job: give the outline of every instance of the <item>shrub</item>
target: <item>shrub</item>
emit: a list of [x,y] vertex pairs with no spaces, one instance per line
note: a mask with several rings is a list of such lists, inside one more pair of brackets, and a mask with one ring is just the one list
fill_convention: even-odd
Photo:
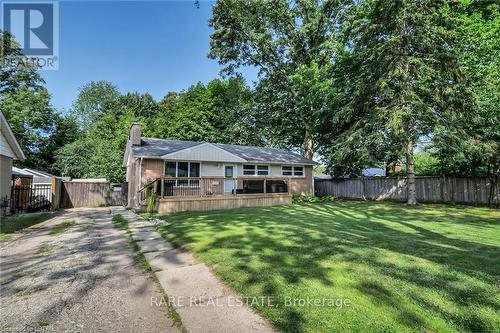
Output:
[[152,213],[154,212],[156,207],[157,195],[153,193],[148,196],[146,200],[147,200],[147,211],[148,213]]
[[292,196],[292,202],[295,204],[310,203],[327,202],[331,202],[335,200],[335,197],[331,195],[322,196],[306,195],[300,195],[296,194]]

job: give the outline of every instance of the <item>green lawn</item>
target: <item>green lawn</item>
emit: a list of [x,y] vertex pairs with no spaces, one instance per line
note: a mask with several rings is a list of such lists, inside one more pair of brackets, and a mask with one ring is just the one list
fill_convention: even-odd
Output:
[[0,217],[0,241],[7,240],[11,238],[13,234],[31,226],[39,223],[54,217],[54,213],[50,212],[44,212],[42,213],[33,213],[27,214],[13,215],[5,217]]
[[[341,201],[331,204],[296,205],[266,208],[254,208],[207,212],[187,212],[164,216],[171,224],[161,227],[163,236],[177,246],[191,250],[197,258],[209,264],[226,283],[245,296],[271,296],[274,307],[255,305],[256,309],[282,330],[289,332],[340,332],[345,331],[368,332],[500,332],[500,212],[485,208],[424,205],[412,208],[396,203]],[[288,306],[291,299],[326,299],[326,305],[314,306]],[[329,306],[330,299],[351,301],[348,306]]]

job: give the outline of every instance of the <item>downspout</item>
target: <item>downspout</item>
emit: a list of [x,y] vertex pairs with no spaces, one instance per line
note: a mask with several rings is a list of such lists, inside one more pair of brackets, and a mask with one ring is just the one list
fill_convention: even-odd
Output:
[[[142,183],[142,169],[143,157],[140,158],[139,169],[139,175],[138,180],[139,184],[138,187],[140,190]],[[137,205],[139,208],[139,201]]]
[[312,169],[311,175],[312,179],[312,195],[316,196],[315,184],[314,171],[313,167],[312,166],[313,171]]
[[[136,175],[136,184],[134,199],[134,206],[137,208],[139,208],[139,192],[138,192],[141,187],[142,179],[142,164],[143,158],[141,157],[139,162],[139,166],[138,175]],[[137,158],[136,161],[138,160]]]

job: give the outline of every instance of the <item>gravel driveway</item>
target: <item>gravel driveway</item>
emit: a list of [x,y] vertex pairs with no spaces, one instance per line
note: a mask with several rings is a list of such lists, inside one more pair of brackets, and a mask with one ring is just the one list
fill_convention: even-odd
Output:
[[[151,297],[162,297],[157,286],[138,263],[137,258],[124,232],[115,228],[111,221],[112,214],[120,212],[119,209],[100,208],[96,209],[76,209],[68,210],[50,220],[32,227],[20,237],[10,242],[1,245],[0,264],[0,332],[38,331],[53,332],[179,332],[167,315],[165,309],[151,305]],[[58,234],[53,234],[54,227],[65,222],[68,228]]]

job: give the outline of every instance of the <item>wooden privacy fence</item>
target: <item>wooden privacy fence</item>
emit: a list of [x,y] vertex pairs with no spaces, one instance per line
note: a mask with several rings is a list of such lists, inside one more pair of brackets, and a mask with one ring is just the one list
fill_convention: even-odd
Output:
[[[416,177],[416,188],[417,200],[421,202],[442,203],[460,203],[482,205],[489,204],[489,196],[492,195],[491,205],[498,205],[500,202],[500,195],[498,186],[492,186],[491,181],[487,178],[469,178],[443,177],[438,176],[436,177]],[[320,196],[323,195],[332,195],[341,198],[366,199],[373,200],[386,200],[405,201],[407,198],[407,180],[403,177],[364,177],[360,178],[336,180],[315,180],[315,194]]]
[[61,185],[60,204],[60,208],[87,207],[113,206],[118,205],[124,205],[126,202],[126,183],[122,184],[112,184],[105,182],[79,182],[63,181]]

